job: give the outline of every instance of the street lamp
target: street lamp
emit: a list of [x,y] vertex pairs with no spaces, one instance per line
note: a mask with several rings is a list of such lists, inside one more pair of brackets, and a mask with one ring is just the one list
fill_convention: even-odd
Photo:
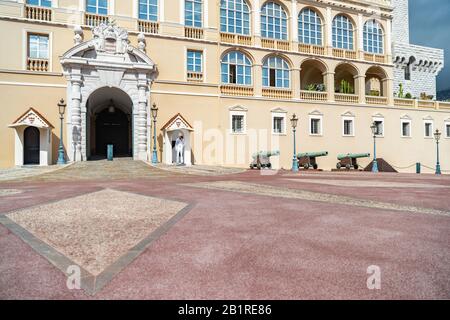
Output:
[[156,121],[158,110],[156,103],[153,103],[153,105],[151,109],[151,113],[153,120],[153,127],[154,131],[153,136],[153,144],[152,159],[152,163],[154,164],[158,163],[157,153],[156,144]]
[[298,121],[298,119],[296,115],[294,113],[291,119],[290,118],[292,128],[293,130],[293,154],[292,171],[294,172],[298,172],[299,168],[298,167],[298,163],[296,153],[296,129]]
[[63,122],[66,105],[64,99],[61,99],[57,105],[60,116],[60,140],[59,147],[57,165],[62,165],[66,164],[66,161],[64,156],[63,137]]
[[436,140],[437,156],[436,169],[435,174],[440,176],[441,172],[439,157],[439,142],[441,135],[441,133],[437,128],[434,134],[435,140]]
[[377,126],[375,122],[373,122],[370,128],[371,128],[373,136],[374,142],[374,150],[373,159],[372,172],[377,173],[379,172],[378,167],[378,165],[376,155],[376,142]]

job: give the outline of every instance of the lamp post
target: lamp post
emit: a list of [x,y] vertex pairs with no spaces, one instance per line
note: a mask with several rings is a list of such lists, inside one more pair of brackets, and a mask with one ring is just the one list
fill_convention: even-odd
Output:
[[153,144],[152,159],[152,163],[154,164],[158,163],[157,153],[156,144],[156,121],[158,110],[158,109],[155,102],[152,106],[151,110],[151,114],[153,119],[153,130],[154,128],[153,137]]
[[378,167],[378,165],[376,155],[376,142],[377,126],[375,122],[373,122],[370,128],[371,128],[373,136],[374,144],[374,150],[373,159],[372,172],[377,173],[379,172]]
[[296,153],[296,129],[298,121],[298,119],[296,115],[294,113],[291,119],[290,118],[292,128],[293,130],[293,154],[292,171],[294,172],[298,172],[298,163]]
[[441,135],[441,133],[437,128],[434,134],[434,135],[436,142],[437,160],[436,165],[436,169],[435,174],[440,176],[441,172],[439,157],[439,142]]
[[64,99],[61,99],[57,105],[58,105],[58,109],[60,116],[60,140],[59,147],[57,165],[62,165],[66,164],[66,161],[64,156],[63,137],[63,122],[66,105]]

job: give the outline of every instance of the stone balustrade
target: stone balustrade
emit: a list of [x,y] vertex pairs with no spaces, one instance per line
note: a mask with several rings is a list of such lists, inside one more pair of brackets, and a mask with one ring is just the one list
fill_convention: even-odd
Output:
[[334,57],[341,58],[357,60],[357,55],[356,51],[348,50],[333,48],[332,52]]
[[201,72],[192,72],[188,71],[187,74],[187,80],[191,82],[202,82],[203,80],[203,73]]
[[220,38],[221,42],[226,43],[244,45],[251,46],[253,42],[251,36],[245,35],[226,33],[222,33],[221,31],[220,36]]
[[328,99],[328,94],[327,92],[313,91],[301,90],[300,93],[300,97],[302,100],[321,101],[327,101]]
[[26,5],[25,8],[25,17],[28,19],[43,21],[52,21],[52,12],[51,8],[39,7]]
[[185,37],[188,38],[199,39],[203,39],[204,33],[203,34],[203,29],[199,28],[189,27],[185,27]]
[[381,63],[385,63],[386,61],[386,57],[383,55],[372,54],[368,53],[364,53],[364,60],[371,62]]
[[318,46],[306,44],[300,44],[302,43],[298,44],[298,51],[302,53],[317,55],[321,55],[324,56],[325,54],[325,48],[321,46]]
[[291,99],[292,97],[292,90],[288,89],[274,88],[263,88],[262,90],[262,94],[264,97],[278,99]]
[[27,70],[32,71],[42,72],[46,72],[49,71],[49,61],[46,59],[41,59],[27,58]]
[[263,38],[262,40],[261,38],[261,46],[264,48],[281,50],[285,51],[289,51],[290,49],[290,45],[289,41]]
[[222,95],[231,96],[253,96],[254,92],[254,88],[250,86],[234,85],[236,84],[231,84],[227,85],[222,85],[220,86],[220,90]]
[[359,99],[358,95],[352,94],[335,93],[335,101],[338,102],[349,103],[353,103],[355,104],[359,102]]
[[139,32],[141,32],[151,34],[158,34],[159,32],[159,23],[150,21],[139,20],[138,23],[138,28]]
[[388,101],[387,97],[379,96],[366,96],[366,102],[367,104],[380,105],[387,105]]
[[109,19],[109,17],[108,16],[85,13],[85,18],[84,16],[85,21],[85,25],[93,27],[100,25],[102,23],[108,23]]

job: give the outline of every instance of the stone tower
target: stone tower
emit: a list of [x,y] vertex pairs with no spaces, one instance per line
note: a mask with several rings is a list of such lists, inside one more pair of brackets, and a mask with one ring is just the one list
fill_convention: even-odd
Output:
[[409,0],[391,0],[393,8],[392,36],[394,72],[394,92],[398,93],[401,84],[405,95],[408,93],[415,98],[419,98],[424,94],[430,97],[436,98],[436,77],[442,69],[444,65],[444,50],[410,44],[409,19]]

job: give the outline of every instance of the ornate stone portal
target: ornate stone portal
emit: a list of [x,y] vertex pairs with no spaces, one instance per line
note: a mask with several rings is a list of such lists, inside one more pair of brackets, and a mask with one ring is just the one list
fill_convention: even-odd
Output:
[[139,49],[130,45],[127,31],[110,23],[97,26],[92,31],[93,39],[82,42],[83,36],[80,28],[75,28],[75,34],[74,38],[75,46],[66,52],[61,58],[61,62],[67,81],[67,98],[68,106],[66,116],[67,139],[68,143],[67,148],[68,156],[71,161],[85,161],[88,155],[87,148],[88,142],[87,126],[89,107],[87,103],[92,93],[101,88],[116,88],[122,90],[132,100],[131,112],[132,140],[133,158],[137,160],[148,160],[148,141],[150,86],[156,75],[156,67],[152,60],[145,54],[145,41],[139,41]]

